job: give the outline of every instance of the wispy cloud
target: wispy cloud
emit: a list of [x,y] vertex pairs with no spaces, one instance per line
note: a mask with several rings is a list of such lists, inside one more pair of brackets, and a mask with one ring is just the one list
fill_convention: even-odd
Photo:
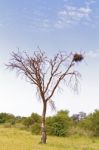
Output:
[[[64,28],[71,25],[80,23],[87,24],[90,22],[91,18],[92,11],[93,11],[90,6],[95,0],[87,0],[84,4],[84,6],[79,7],[75,6],[78,4],[73,5],[75,4],[70,5],[69,2],[71,1],[72,3],[72,0],[62,0],[64,1],[64,5],[63,6],[61,5],[59,9],[58,7],[58,10],[56,5],[55,10],[50,9],[50,6],[46,6],[45,4],[40,5],[37,9],[33,9],[29,10],[26,8],[23,9],[23,19],[26,20],[27,20],[27,25],[30,27],[27,29],[34,30],[43,31],[52,30],[58,28]],[[62,6],[63,8],[61,8]]]
[[99,50],[93,50],[91,51],[90,51],[86,53],[86,57],[91,58],[96,58],[94,59],[99,58]]
[[[55,30],[56,28],[61,29],[68,27],[72,27],[71,26],[80,24],[81,25],[86,25],[95,26],[93,27],[99,26],[99,7],[97,7],[97,12],[96,10],[95,6],[94,8],[95,3],[99,4],[99,0],[82,0],[81,2],[76,0],[59,0],[61,1],[58,6],[56,5],[57,1],[57,0],[49,2],[49,6],[48,3],[47,4],[46,0],[42,1],[43,0],[37,0],[39,1],[34,0],[31,4],[33,3],[33,5],[24,5],[24,7],[17,7],[15,10],[14,8],[6,13],[5,18],[4,16],[3,21],[2,23],[8,27],[8,26],[12,28],[15,26],[19,26],[24,27],[21,29],[29,30],[42,31],[46,31]],[[0,27],[2,26],[1,24]],[[13,27],[12,25],[13,23]]]
[[28,10],[30,9],[25,7],[22,12],[22,17],[24,21],[25,19],[25,23],[27,27],[28,25],[28,30],[32,30],[35,31],[33,30],[38,31],[46,31],[51,28],[52,20],[49,18],[47,13],[49,13],[49,7],[47,11],[46,8],[47,10],[46,6],[42,5],[40,6],[36,9],[35,8],[31,8],[31,10]]
[[[71,3],[69,4],[68,0],[64,0],[65,4],[64,2],[64,8],[58,12],[58,19],[55,25],[55,27],[60,28],[65,28],[65,27],[77,24],[90,25],[91,25],[92,21],[93,23],[93,18],[95,23],[97,22],[98,24],[98,19],[97,20],[96,15],[92,6],[92,4],[93,4],[98,1],[94,0],[85,0],[85,1],[82,5],[78,6],[76,5],[78,4],[73,4]],[[99,17],[99,15],[97,16],[98,17]]]
[[74,6],[66,6],[64,10],[63,10],[58,13],[59,17],[59,19],[57,23],[56,22],[56,27],[62,28],[68,25],[80,23],[83,22],[81,23],[86,23],[90,21],[91,17],[90,19],[90,15],[92,12],[91,8],[87,7],[82,7],[78,8]]

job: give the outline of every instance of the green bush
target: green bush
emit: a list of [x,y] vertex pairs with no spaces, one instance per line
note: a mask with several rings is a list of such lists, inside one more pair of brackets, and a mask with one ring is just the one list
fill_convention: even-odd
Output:
[[41,121],[41,116],[36,113],[32,113],[31,116],[31,117],[35,123],[40,123]]
[[95,110],[95,112],[90,114],[83,120],[79,122],[78,126],[81,128],[83,128],[83,129],[92,131],[94,136],[99,136],[99,110]]
[[26,118],[23,122],[24,125],[28,128],[34,124],[34,120],[30,117]]
[[36,123],[40,123],[41,117],[36,113],[32,113],[30,117],[24,118],[23,123],[27,128],[29,128]]
[[62,136],[67,136],[69,132],[69,128],[71,125],[71,120],[68,115],[68,112],[66,111],[60,111],[55,115],[57,116],[49,117],[47,118],[46,123],[47,128],[47,132],[49,135]]
[[38,134],[36,135],[40,134],[41,128],[40,129],[40,124],[36,123],[33,125],[32,124],[31,130],[32,134]]

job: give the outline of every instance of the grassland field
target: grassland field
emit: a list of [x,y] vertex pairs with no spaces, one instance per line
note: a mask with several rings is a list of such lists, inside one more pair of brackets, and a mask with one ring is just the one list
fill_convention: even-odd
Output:
[[40,144],[40,136],[34,135],[33,136],[30,132],[14,128],[10,128],[0,127],[0,150],[99,150],[99,138],[94,138],[96,137],[91,138],[80,136],[82,137],[78,136],[62,137],[56,137],[48,136],[47,143],[48,144],[42,145],[44,144]]

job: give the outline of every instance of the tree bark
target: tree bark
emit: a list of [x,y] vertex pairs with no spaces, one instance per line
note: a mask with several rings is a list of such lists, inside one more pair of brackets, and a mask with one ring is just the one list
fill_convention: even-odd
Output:
[[41,130],[41,142],[42,144],[46,144],[46,138],[47,140],[46,132],[46,128],[45,121],[46,115],[47,103],[45,102],[43,102],[43,110],[42,117]]

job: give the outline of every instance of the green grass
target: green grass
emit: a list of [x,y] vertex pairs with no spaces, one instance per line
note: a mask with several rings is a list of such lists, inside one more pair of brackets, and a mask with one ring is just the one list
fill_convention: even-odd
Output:
[[0,150],[99,150],[99,138],[93,138],[83,137],[75,136],[62,138],[56,137],[52,137],[48,136],[47,144],[43,145],[38,143],[40,142],[40,136],[31,135],[31,133],[26,131],[21,130],[13,128],[8,128],[0,127]]

